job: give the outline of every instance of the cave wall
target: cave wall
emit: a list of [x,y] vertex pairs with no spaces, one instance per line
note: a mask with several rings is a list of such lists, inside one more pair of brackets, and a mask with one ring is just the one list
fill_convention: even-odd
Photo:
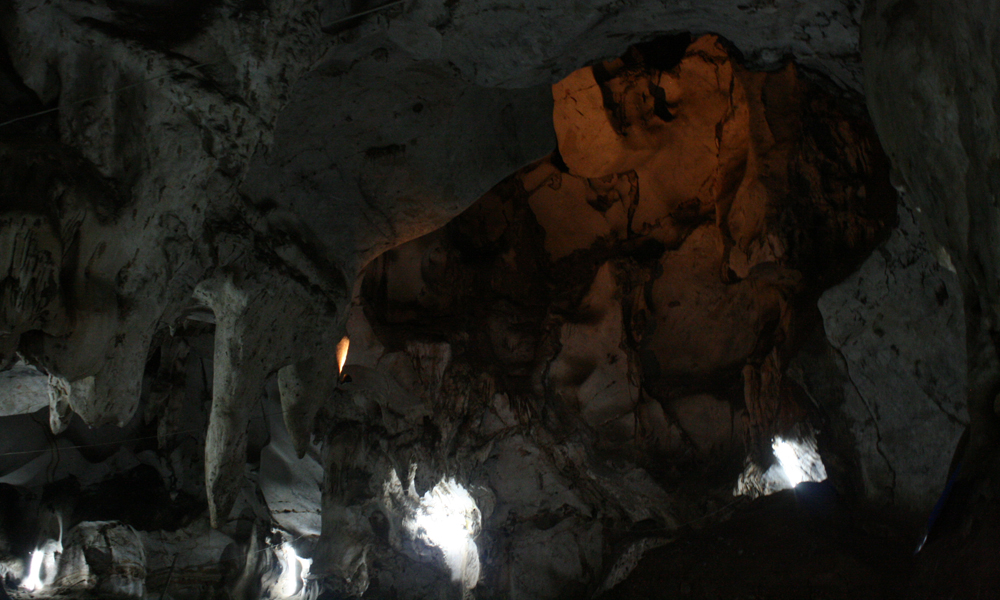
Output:
[[[149,15],[136,8],[91,6],[80,3],[55,8],[19,2],[3,21],[12,66],[43,105],[61,99],[62,110],[46,125],[93,166],[94,176],[114,181],[115,191],[95,189],[88,201],[110,205],[117,228],[114,236],[84,226],[74,256],[87,276],[77,280],[72,311],[94,316],[78,320],[94,328],[75,327],[74,341],[64,348],[44,337],[34,341],[35,353],[73,381],[91,378],[101,405],[89,408],[82,391],[74,407],[94,423],[110,420],[123,424],[135,410],[141,364],[159,322],[174,322],[183,311],[193,286],[225,267],[261,271],[244,265],[243,233],[231,229],[232,213],[241,214],[240,182],[254,152],[263,158],[271,143],[277,114],[296,94],[292,88],[309,69],[316,75],[300,84],[304,112],[314,112],[309,97],[352,96],[357,88],[374,97],[397,98],[407,119],[417,119],[409,88],[379,90],[366,64],[386,64],[420,73],[420,64],[437,62],[444,72],[425,71],[408,85],[441,86],[450,76],[475,87],[543,85],[591,59],[622,51],[640,22],[669,22],[681,30],[718,12],[717,19],[698,27],[718,27],[761,64],[774,65],[783,54],[807,39],[818,24],[842,23],[818,35],[823,41],[804,54],[817,58],[852,53],[857,41],[846,25],[856,18],[857,6],[804,6],[786,33],[786,13],[750,6],[651,8],[608,11],[598,4],[546,20],[545,35],[521,27],[522,42],[493,55],[486,40],[506,37],[490,14],[517,14],[503,6],[426,7],[411,13],[368,18],[340,38],[323,33],[321,10],[292,6],[208,5],[184,28],[185,11]],[[413,182],[391,183],[392,189],[367,190],[363,180],[338,213],[363,215],[383,229],[374,241],[357,239],[358,253],[335,236],[318,242],[301,232],[300,221],[313,219],[325,200],[312,203],[309,214],[275,214],[263,219],[252,211],[238,220],[262,230],[278,256],[267,259],[311,276],[334,305],[347,301],[337,269],[349,283],[359,266],[351,262],[419,233],[401,224],[431,219],[416,209],[382,215],[386,208],[366,205],[365,194],[393,199],[422,192],[405,188]],[[399,133],[361,127],[358,140],[344,145],[344,156],[368,149],[398,177],[406,178],[393,152],[415,124],[401,124]],[[518,97],[508,115],[471,96],[466,100],[475,110],[449,128],[461,130],[464,123],[517,122],[518,105],[545,112],[536,94],[496,91]],[[490,164],[516,163],[540,152],[530,139],[490,148],[496,162],[481,154],[475,165]],[[455,188],[448,213],[473,200],[507,171],[484,177],[478,189]],[[317,159],[294,142],[287,152],[305,162],[301,175],[320,196],[324,187],[313,180]],[[322,73],[335,74],[345,59],[358,68],[321,89]],[[442,37],[439,57],[406,40],[423,38]],[[45,305],[40,302],[15,319],[24,328]],[[5,360],[9,360],[20,335],[5,333]],[[285,119],[309,127],[315,119],[298,117],[292,104]],[[89,363],[73,349],[85,347],[87,356],[107,356],[106,364]],[[259,181],[281,182],[281,177],[263,176],[242,192],[253,195]],[[327,164],[344,162],[331,145]],[[61,246],[70,248],[74,229],[67,228]],[[545,39],[574,40],[567,46],[541,43]],[[843,61],[832,61],[827,70],[835,77]],[[58,190],[31,190],[39,196],[58,195]],[[857,76],[842,75],[838,78],[856,87]],[[47,330],[65,338],[66,331],[53,324]],[[95,90],[128,88],[111,96]],[[128,310],[110,311],[111,304],[128,304]],[[266,196],[260,200],[265,212],[272,206]],[[287,243],[289,228],[300,242]],[[33,121],[22,125],[45,127],[47,122]],[[213,251],[197,242],[208,237]],[[328,183],[343,195],[339,180]],[[455,157],[473,156],[456,148]],[[334,260],[334,273],[322,266]],[[371,231],[366,225],[348,231]],[[433,203],[427,198],[409,204]]]
[[[870,128],[851,115],[836,112],[817,88],[797,78],[793,66],[772,74],[752,73],[733,63],[718,37],[683,37],[631,49],[623,58],[579,70],[553,87],[558,152],[509,176],[445,227],[380,254],[365,270],[348,332],[362,359],[348,358],[342,389],[371,412],[330,410],[324,428],[347,432],[325,442],[356,457],[379,447],[379,461],[419,464],[417,492],[430,487],[438,473],[458,472],[463,480],[492,492],[478,547],[494,560],[483,565],[483,594],[548,597],[597,589],[610,576],[607,556],[630,544],[621,533],[645,521],[667,532],[698,517],[705,496],[725,503],[747,456],[769,456],[771,439],[810,417],[792,381],[784,379],[785,361],[821,322],[811,303],[865,257],[895,223],[895,197]],[[421,595],[398,580],[370,576],[398,558],[384,549],[393,542],[349,523],[371,509],[371,499],[337,488],[324,498],[324,531],[330,553],[369,559],[336,566],[340,576],[366,577],[374,594]],[[386,466],[351,458],[363,481],[378,482]]]
[[[3,120],[53,105],[58,112],[2,126],[2,307],[0,362],[15,365],[16,351],[47,374],[17,364],[32,392],[9,413],[51,407],[29,436],[32,451],[41,450],[46,429],[90,442],[124,425],[123,441],[150,422],[162,447],[115,468],[160,465],[164,449],[176,489],[207,498],[216,534],[201,522],[178,542],[218,549],[252,537],[245,520],[280,504],[305,515],[285,528],[315,531],[316,472],[383,477],[419,459],[418,488],[468,462],[490,482],[478,500],[499,503],[486,522],[510,527],[482,534],[486,556],[506,567],[484,573],[486,585],[534,597],[554,596],[569,582],[595,587],[628,539],[609,539],[595,514],[610,514],[617,525],[650,519],[668,528],[719,508],[701,487],[665,498],[662,482],[699,479],[763,450],[769,436],[810,411],[810,397],[829,414],[861,496],[918,512],[934,500],[956,435],[963,428],[960,320],[970,321],[975,457],[990,449],[995,358],[992,352],[991,215],[979,199],[991,189],[990,85],[996,75],[978,62],[941,51],[933,6],[868,6],[865,85],[858,42],[860,1],[771,2],[579,4],[419,3],[342,21],[360,3],[64,3],[14,2],[0,17],[6,51]],[[418,567],[420,552],[368,527],[372,504],[327,479],[322,502],[325,532],[350,524],[316,549],[332,575],[353,577],[367,561],[389,565],[374,589],[405,589],[418,596],[442,581],[440,572]],[[899,230],[857,275],[849,275],[894,222],[875,142],[860,109],[862,87],[892,162],[930,239],[922,240],[906,211]],[[626,49],[668,32],[718,32],[731,44],[704,41],[679,64]],[[300,469],[301,498],[266,491],[260,504],[247,460],[278,479]],[[972,33],[946,33],[991,49],[988,6],[959,13]],[[354,382],[337,388],[334,344],[351,332]],[[443,442],[474,438],[462,420],[479,413],[482,439],[516,430],[491,449]],[[479,302],[466,331],[427,327]],[[601,471],[587,452],[596,448],[635,461]],[[570,547],[549,577],[535,576],[546,551]],[[386,431],[408,441],[372,460]],[[906,424],[920,418],[928,437],[916,444]],[[525,473],[538,474],[543,497],[528,494]],[[310,440],[317,419],[325,433],[322,452]],[[791,358],[808,343],[818,364]],[[373,258],[361,297],[353,283]],[[158,578],[169,567],[164,550],[156,554]],[[471,257],[492,261],[490,270],[468,267]],[[965,295],[947,273],[951,256]],[[813,335],[821,317],[829,346]],[[820,386],[808,370],[830,375]]]
[[789,374],[825,413],[826,442],[836,447],[838,438],[852,447],[838,457],[826,455],[827,469],[850,472],[859,493],[877,505],[901,509],[921,518],[931,510],[946,485],[951,457],[970,420],[964,402],[967,382],[962,288],[947,256],[932,250],[928,237],[918,226],[905,196],[899,206],[900,223],[886,242],[867,259],[857,272],[827,291],[817,301],[825,331],[806,342],[789,366]]
[[951,471],[955,476],[953,508],[942,534],[943,541],[923,556],[922,596],[942,595],[945,585],[925,573],[942,568],[958,574],[957,594],[983,598],[1000,584],[989,556],[995,554],[995,532],[999,522],[991,499],[997,496],[1000,420],[996,398],[1000,383],[996,341],[998,274],[997,264],[998,214],[995,201],[998,192],[997,131],[998,38],[993,24],[1000,8],[996,2],[870,2],[865,9],[862,31],[865,84],[870,112],[893,164],[897,186],[907,190],[923,227],[951,260],[963,288],[967,346],[967,404],[970,422],[966,439],[956,449]]

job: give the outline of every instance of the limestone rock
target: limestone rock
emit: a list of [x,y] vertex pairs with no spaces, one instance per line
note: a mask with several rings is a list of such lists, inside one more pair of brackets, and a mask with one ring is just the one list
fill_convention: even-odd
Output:
[[[993,568],[980,557],[991,555],[998,524],[992,504],[997,495],[1000,417],[995,409],[1000,373],[996,336],[1000,302],[1000,257],[996,242],[1000,231],[996,198],[1000,191],[997,124],[1000,114],[996,101],[1000,75],[997,65],[999,35],[990,24],[1000,15],[998,2],[877,2],[866,4],[862,32],[868,107],[891,160],[898,185],[908,190],[923,226],[955,267],[964,293],[966,334],[968,437],[954,452],[953,465],[965,465],[951,514],[962,515],[941,534],[945,540],[922,557],[923,575],[913,588],[917,597],[933,597],[946,592],[981,598],[997,592],[1000,579],[981,576]],[[957,586],[935,580],[927,572],[954,572]]]
[[69,531],[63,543],[64,548],[59,563],[59,570],[54,586],[68,590],[91,590],[107,596],[141,598],[145,595],[146,559],[142,540],[135,530],[121,523],[109,522],[83,522]]
[[[260,273],[243,275],[233,272],[217,279],[204,282],[194,292],[216,315],[213,397],[205,448],[206,486],[212,523],[217,526],[230,514],[243,472],[246,459],[247,433],[251,412],[258,404],[266,377],[281,367],[319,356],[333,356],[333,347],[324,331],[336,330],[336,313],[324,314],[325,307],[314,307],[308,294],[295,294],[296,287],[275,290],[267,285],[271,281]],[[310,439],[311,427],[307,423],[304,430],[297,430],[294,438],[301,444]]]
[[244,187],[251,202],[270,212],[264,222],[273,232],[299,239],[321,260],[342,268],[348,281],[377,254],[440,226],[513,170],[549,152],[553,146],[548,85],[520,90],[491,89],[465,83],[443,60],[416,60],[389,40],[374,36],[330,55],[295,87],[295,97],[277,123],[275,149],[256,157]]
[[[0,120],[50,106],[59,110],[0,127],[0,265],[0,368],[20,353],[55,383],[48,418],[56,439],[50,446],[43,424],[2,442],[29,454],[2,463],[4,480],[34,488],[73,472],[98,481],[143,459],[176,499],[208,496],[209,517],[171,531],[146,534],[148,586],[178,599],[225,591],[238,598],[275,585],[276,561],[258,555],[288,530],[308,534],[296,548],[314,557],[315,574],[337,594],[421,598],[452,589],[432,546],[401,535],[400,507],[385,499],[392,473],[409,474],[406,498],[421,497],[445,478],[467,485],[483,516],[475,546],[484,557],[477,597],[553,598],[594,593],[617,556],[651,527],[660,534],[714,513],[749,453],[810,408],[784,370],[816,320],[814,300],[858,266],[893,225],[895,203],[877,141],[863,114],[856,0],[632,3],[492,0],[377,4],[368,0],[179,3],[166,0],[56,3],[19,0],[0,16]],[[905,461],[906,441],[878,439],[872,427],[900,423],[909,413],[867,420],[853,396],[833,414],[843,418],[835,440],[856,442],[869,466],[893,445],[913,476],[896,482],[900,502],[934,477],[942,462]],[[868,377],[880,339],[824,306],[852,378]],[[913,383],[928,398],[953,387],[947,360],[912,375],[913,349],[857,397],[867,400],[888,384]],[[890,94],[909,89],[908,101],[938,84],[917,78],[896,85],[890,60],[875,56],[866,88],[881,119],[895,119]],[[951,134],[949,115],[988,112],[988,94],[959,110],[934,115],[934,134],[992,157],[987,135]],[[945,152],[942,169],[902,168],[906,182],[925,175],[957,195],[963,162]],[[901,276],[922,308],[937,305],[905,265],[890,261],[866,268]],[[347,329],[355,349],[340,380],[331,350]],[[906,123],[890,145],[894,159],[911,150]],[[973,187],[989,189],[987,161],[969,171]],[[911,43],[875,30],[879,50]],[[0,434],[33,418],[20,414],[0,423]],[[944,312],[929,311],[928,327],[948,327]],[[899,253],[922,262],[921,248],[901,244]],[[941,82],[952,63],[932,64]],[[953,251],[959,271],[972,261]],[[935,449],[954,432],[941,427]]]
[[18,361],[8,370],[0,371],[0,417],[31,413],[49,405],[50,384],[48,376],[22,361]]
[[969,419],[963,400],[966,387],[962,293],[957,277],[935,259],[926,238],[914,222],[912,210],[902,204],[900,226],[880,250],[873,254],[857,273],[824,294],[819,301],[828,340],[839,353],[850,382],[844,388],[845,405],[840,409],[852,420],[867,494],[872,498],[918,512],[930,511],[947,479],[948,462],[939,459],[952,453]]
[[[575,95],[591,92],[569,85],[555,96],[557,115],[563,115],[559,152],[508,177],[446,226],[382,254],[367,267],[359,291],[360,312],[354,326],[368,352],[353,404],[365,410],[334,408],[324,420],[361,441],[339,443],[349,455],[334,465],[353,464],[359,446],[379,444],[387,456],[491,488],[498,504],[484,528],[500,527],[507,541],[477,540],[482,552],[501,555],[499,570],[484,562],[483,585],[494,594],[553,597],[568,584],[594,590],[603,582],[586,574],[608,568],[594,550],[605,534],[648,519],[666,532],[698,511],[659,486],[699,472],[725,473],[777,433],[806,417],[783,373],[795,342],[816,321],[806,305],[871,250],[894,221],[895,196],[871,131],[862,120],[838,112],[790,66],[774,74],[749,73],[731,62],[717,37],[696,39],[664,72],[647,59],[651,47],[634,50],[614,68],[602,66],[601,85],[612,91],[584,106]],[[379,539],[373,530],[346,540],[336,520],[330,545],[344,558],[370,547],[365,564],[380,565]],[[670,80],[674,90],[671,118],[640,103],[655,83]],[[598,138],[614,150],[607,164],[588,163],[587,149]],[[364,509],[356,503],[334,505],[341,518]],[[707,115],[694,110],[703,96],[715,99]],[[594,515],[620,523],[616,528],[598,528]],[[536,548],[556,544],[561,551],[542,558]],[[606,174],[622,165],[633,170]]]

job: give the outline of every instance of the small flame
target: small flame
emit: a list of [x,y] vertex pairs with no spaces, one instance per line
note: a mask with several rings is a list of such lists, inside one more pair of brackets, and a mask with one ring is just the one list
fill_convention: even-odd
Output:
[[336,349],[338,365],[338,375],[342,375],[349,348],[350,342],[348,337],[344,336],[338,344]]

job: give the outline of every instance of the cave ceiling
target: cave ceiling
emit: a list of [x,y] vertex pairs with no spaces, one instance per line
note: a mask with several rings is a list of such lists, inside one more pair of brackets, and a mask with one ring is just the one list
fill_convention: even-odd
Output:
[[[447,2],[102,0],[14,0],[0,14],[0,597],[341,598],[445,598],[716,597],[683,544],[729,565],[734,594],[762,588],[772,598],[801,597],[800,579],[834,597],[932,597],[953,585],[938,569],[966,569],[990,598],[998,478],[997,222],[996,68],[996,47],[993,2],[959,7],[949,21],[944,3],[832,0],[757,2]],[[771,548],[813,544],[800,574],[761,579],[761,567],[726,554],[744,535]],[[912,559],[910,543],[928,514],[927,549]],[[874,559],[863,554],[875,539],[893,549]],[[885,574],[905,564],[916,584]],[[792,476],[787,451],[805,465]]]

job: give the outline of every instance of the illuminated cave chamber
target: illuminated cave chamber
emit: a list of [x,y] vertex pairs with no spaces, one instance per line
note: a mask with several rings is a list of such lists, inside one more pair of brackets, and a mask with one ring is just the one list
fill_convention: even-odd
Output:
[[[325,1],[317,14],[248,5],[210,23],[190,37],[143,25],[143,6],[97,9],[74,2],[52,22],[95,45],[49,48],[41,10],[18,8],[10,60],[0,62],[32,111],[57,101],[61,109],[14,141],[0,135],[1,182],[0,279],[0,434],[0,572],[15,598],[78,595],[184,599],[496,599],[788,597],[893,598],[913,563],[910,539],[950,478],[962,499],[964,463],[947,461],[966,424],[962,288],[949,252],[917,224],[922,218],[890,185],[890,166],[864,108],[852,18],[800,13],[788,39],[772,45],[754,32],[785,36],[784,10],[740,4],[718,19],[733,42],[714,35],[636,35],[623,55],[622,30],[646,31],[652,22],[705,32],[684,10],[652,18],[634,5],[604,13],[575,6],[559,24],[585,18],[600,35],[561,32],[517,47],[511,27],[530,10],[482,11],[465,3],[393,5],[359,21]],[[946,548],[959,516],[944,509],[927,548]],[[801,44],[812,18],[828,33],[821,51]],[[181,56],[211,66],[163,77]],[[276,22],[244,45],[264,11]],[[97,83],[133,90],[104,98]],[[515,27],[527,36],[543,18]],[[780,59],[787,47],[803,61]]]
[[[433,385],[455,390],[484,389],[481,405],[509,404],[521,423],[539,423],[588,437],[595,450],[639,461],[656,473],[703,461],[720,466],[746,456],[771,464],[771,440],[810,418],[785,370],[802,339],[818,325],[808,305],[860,262],[895,222],[895,201],[875,139],[863,120],[838,112],[835,101],[799,77],[792,65],[773,73],[752,73],[732,62],[718,38],[705,35],[689,45],[677,39],[632,49],[624,58],[577,71],[553,87],[559,152],[509,178],[444,228],[380,256],[366,272],[361,295],[364,310],[384,351],[412,357],[403,366],[432,351],[438,362]],[[647,59],[645,52],[659,59],[673,48],[669,65]],[[448,375],[481,383],[448,383]],[[401,382],[419,376],[398,372]]]
[[[896,196],[888,185],[886,165],[870,127],[788,66],[771,73],[750,72],[731,59],[718,37],[684,35],[633,48],[622,58],[578,70],[552,87],[559,151],[509,177],[443,228],[386,252],[367,267],[349,334],[366,352],[359,368],[371,377],[384,377],[381,411],[390,441],[414,405],[426,406],[419,457],[407,459],[448,474],[457,464],[463,480],[493,490],[496,508],[484,517],[478,545],[483,554],[482,595],[513,588],[527,597],[557,597],[566,588],[580,593],[612,585],[625,575],[605,554],[609,544],[638,555],[650,544],[665,543],[666,533],[701,517],[706,496],[717,507],[733,504],[733,492],[753,497],[828,479],[811,422],[824,412],[786,371],[800,347],[823,326],[814,305],[822,293],[858,266],[895,223]],[[637,527],[653,528],[657,535],[629,534]]]

